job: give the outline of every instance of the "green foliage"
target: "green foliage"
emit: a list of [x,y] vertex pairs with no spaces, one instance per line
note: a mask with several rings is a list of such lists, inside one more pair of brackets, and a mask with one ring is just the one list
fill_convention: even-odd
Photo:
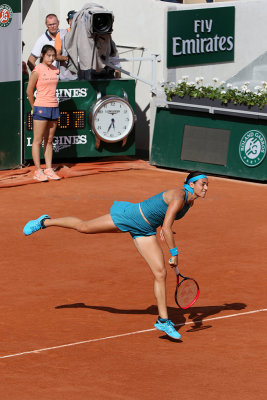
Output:
[[206,98],[211,100],[218,99],[224,104],[232,103],[236,105],[245,105],[249,107],[258,106],[261,110],[267,103],[267,82],[262,82],[262,86],[256,86],[253,92],[248,87],[250,82],[245,82],[240,89],[224,82],[218,83],[218,78],[213,78],[214,85],[205,86],[203,83],[204,78],[196,78],[194,82],[188,82],[188,77],[186,75],[176,83],[167,83],[163,85],[168,101],[172,100],[173,96],[177,96],[182,98],[185,96],[189,96],[192,98]]

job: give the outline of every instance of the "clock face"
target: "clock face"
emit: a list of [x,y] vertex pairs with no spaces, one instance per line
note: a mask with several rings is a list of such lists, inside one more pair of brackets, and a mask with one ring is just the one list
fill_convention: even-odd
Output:
[[131,131],[133,127],[134,123],[134,114],[132,109],[128,102],[121,98],[113,97],[111,96],[110,98],[99,100],[96,105],[93,111],[92,122],[92,128],[96,135],[98,135],[103,141],[110,142],[117,142],[124,139]]

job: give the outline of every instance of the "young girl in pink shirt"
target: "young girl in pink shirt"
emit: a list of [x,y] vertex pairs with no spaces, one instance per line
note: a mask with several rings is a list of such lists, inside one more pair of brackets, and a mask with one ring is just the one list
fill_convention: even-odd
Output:
[[[42,49],[40,61],[40,64],[35,67],[30,76],[27,91],[28,99],[32,107],[33,119],[33,134],[32,155],[34,164],[36,168],[34,175],[34,179],[41,181],[47,181],[48,179],[57,180],[61,178],[56,174],[52,168],[53,139],[57,125],[57,121],[60,115],[56,93],[59,71],[56,67],[52,65],[56,57],[56,49],[50,45],[45,45]],[[40,162],[40,149],[44,139],[44,145],[43,150],[45,161],[46,169],[42,170]],[[34,101],[34,90],[35,86],[37,90],[37,95]]]

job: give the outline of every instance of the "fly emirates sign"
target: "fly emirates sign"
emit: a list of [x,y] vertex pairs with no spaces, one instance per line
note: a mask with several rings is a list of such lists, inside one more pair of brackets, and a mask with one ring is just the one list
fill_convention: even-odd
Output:
[[172,67],[190,65],[205,64],[232,61],[234,60],[234,44],[235,22],[235,7],[224,7],[220,8],[200,9],[184,11],[168,11],[167,41],[167,67]]

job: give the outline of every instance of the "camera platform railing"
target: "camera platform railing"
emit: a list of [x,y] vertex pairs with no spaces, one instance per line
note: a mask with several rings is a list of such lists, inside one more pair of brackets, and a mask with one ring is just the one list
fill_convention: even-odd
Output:
[[[119,71],[131,77],[151,86],[151,90],[153,94],[157,94],[158,90],[157,88],[156,67],[157,62],[161,62],[161,58],[160,55],[156,54],[151,54],[151,56],[142,57],[124,58],[115,57],[111,57],[107,60],[105,62],[106,65]],[[124,69],[118,66],[118,63],[123,62],[130,62],[132,61],[151,61],[152,67],[151,76],[152,74],[151,80],[148,80]]]

